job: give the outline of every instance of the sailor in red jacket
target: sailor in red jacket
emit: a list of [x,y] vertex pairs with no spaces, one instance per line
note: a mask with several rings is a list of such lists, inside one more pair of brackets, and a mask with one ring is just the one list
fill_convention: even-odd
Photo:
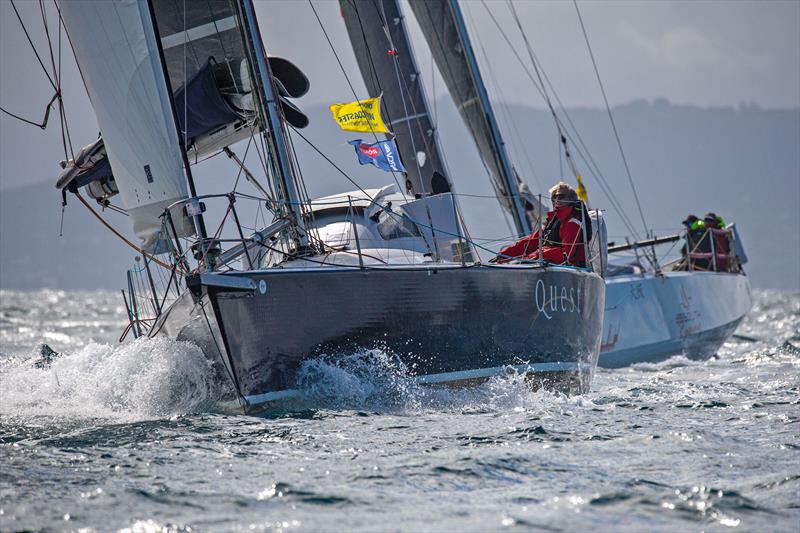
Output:
[[[533,260],[539,258],[539,240],[541,235],[542,242],[541,259],[551,263],[585,267],[586,263],[584,248],[584,234],[589,240],[591,236],[590,222],[586,213],[584,204],[580,201],[575,190],[565,183],[559,181],[550,191],[553,208],[547,215],[547,221],[542,229],[522,238],[514,244],[503,249],[493,261],[500,263],[506,263],[516,258]],[[587,226],[584,230],[584,222]]]

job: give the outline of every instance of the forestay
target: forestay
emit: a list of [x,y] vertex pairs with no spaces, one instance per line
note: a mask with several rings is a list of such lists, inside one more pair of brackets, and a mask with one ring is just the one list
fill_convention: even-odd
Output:
[[[135,0],[109,1],[62,0],[59,4],[62,16],[93,106],[124,207],[132,219],[134,230],[145,248],[150,249],[158,239],[162,226],[162,215],[168,206],[188,196],[177,130],[147,3]],[[182,209],[176,207],[171,214],[179,237],[194,234],[193,224],[182,213]]]

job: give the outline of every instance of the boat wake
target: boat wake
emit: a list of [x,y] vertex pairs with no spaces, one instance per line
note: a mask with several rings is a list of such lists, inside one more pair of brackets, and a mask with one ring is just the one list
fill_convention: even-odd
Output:
[[39,352],[29,358],[10,358],[3,360],[0,369],[0,388],[3,400],[0,404],[0,414],[17,417],[54,416],[73,418],[108,418],[130,420],[157,418],[206,410],[216,398],[221,386],[215,382],[211,366],[198,347],[188,343],[157,338],[140,340],[117,346],[91,343],[73,353],[53,357],[49,355],[45,361]]

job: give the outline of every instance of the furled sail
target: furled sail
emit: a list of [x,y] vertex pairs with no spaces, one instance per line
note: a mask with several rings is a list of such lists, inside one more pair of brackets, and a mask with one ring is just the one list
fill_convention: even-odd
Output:
[[478,148],[480,155],[490,174],[501,205],[512,215],[518,234],[525,234],[535,227],[540,206],[531,204],[520,197],[520,189],[524,186],[512,170],[476,63],[456,0],[408,0],[451,95]]
[[451,188],[436,139],[420,79],[397,0],[340,0],[341,10],[362,76],[371,97],[383,93],[383,115],[387,120],[390,128],[396,135],[396,142],[407,173],[407,190],[413,194],[434,194],[448,192]]
[[[104,145],[123,204],[133,222],[134,230],[145,248],[151,248],[158,239],[162,226],[162,215],[168,206],[188,196],[179,140],[147,2],[134,0],[106,1],[80,0],[62,0],[58,4],[103,137]],[[171,212],[178,236],[188,236],[194,233],[194,226],[179,207]]]

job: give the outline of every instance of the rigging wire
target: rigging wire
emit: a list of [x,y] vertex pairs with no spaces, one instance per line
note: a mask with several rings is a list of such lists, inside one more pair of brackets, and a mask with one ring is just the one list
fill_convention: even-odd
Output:
[[[39,0],[39,7],[47,42],[51,66],[53,70],[52,76],[44,63],[16,6],[15,1],[11,0],[11,4],[22,29],[41,68],[55,92],[53,96],[46,106],[44,118],[40,124],[1,107],[0,111],[9,116],[22,122],[42,129],[46,129],[53,103],[58,101],[63,150],[65,154],[65,159],[70,159],[70,153],[74,154],[68,129],[65,123],[65,114],[60,85],[61,55],[61,32],[62,24],[59,12],[58,53],[58,66],[53,52],[53,46],[43,0]],[[70,150],[66,150],[68,143]]]
[[374,200],[364,189],[333,161],[319,149],[307,138],[294,127],[290,126],[295,133],[330,164],[361,192],[374,202]]
[[[62,31],[66,38],[75,58],[78,69],[85,92],[89,96],[88,86],[81,70],[80,66],[77,62],[77,56],[65,25],[60,8],[56,0],[53,0],[54,7],[58,15],[59,27],[59,35],[58,46],[59,62],[58,77],[61,78],[61,50],[62,46],[61,35]],[[66,158],[74,160],[74,149],[71,138],[66,110],[63,100],[60,96],[60,85],[59,87],[59,107],[61,120],[62,134],[62,144],[69,144],[71,157]]]
[[[400,74],[399,60],[397,54],[392,54],[391,56],[393,63],[397,85],[400,93],[406,125],[409,133],[409,139],[411,143],[414,154],[418,153],[414,140],[412,120],[409,119],[408,105],[410,105],[414,116],[419,115],[413,101],[407,102],[408,88]],[[376,0],[372,0],[372,5],[375,9],[382,23],[391,51],[395,51],[396,49],[389,27],[388,21],[386,17],[384,4],[381,0],[380,10],[376,4]],[[415,156],[414,161],[420,180],[422,177],[422,170],[417,157]],[[430,153],[430,148],[425,141],[426,148]],[[365,43],[369,50],[369,44],[366,40]],[[354,4],[357,13],[359,8]],[[418,120],[413,121],[419,126]],[[371,54],[369,54],[371,62]],[[419,75],[418,71],[415,75]],[[359,24],[361,24],[360,17]],[[422,136],[423,140],[426,138]]]
[[[53,45],[49,30],[48,22],[43,0],[39,0],[39,6],[46,38],[47,42],[47,46],[53,71],[53,76],[57,85],[57,89],[56,93],[59,106],[60,126],[62,139],[62,143],[65,154],[65,160],[74,159],[74,152],[68,127],[65,108],[61,94],[60,57],[61,59],[61,20],[59,17],[58,34],[58,50],[59,62],[57,67],[53,49]],[[66,150],[69,145],[69,151]]]
[[559,136],[560,138],[562,135],[562,129],[548,93],[547,93],[537,61],[534,58],[532,48],[513,4],[510,0],[507,0],[507,4],[514,20],[519,30],[538,80],[541,88],[541,93],[554,119]]
[[573,0],[573,2],[587,47],[594,69],[612,127],[625,169],[646,234],[647,232],[647,224],[629,166],[621,141],[618,131],[607,97],[605,89],[600,76],[598,68],[588,36],[578,5],[577,0]]
[[[245,170],[244,161],[246,160],[253,138],[252,133],[248,140],[242,159],[241,158],[242,164],[237,166],[239,166],[239,170],[235,179],[233,189],[232,189],[235,193],[238,186],[239,181]],[[235,156],[230,148],[227,145],[223,150],[229,158],[233,159],[232,154]],[[257,187],[262,194],[267,192],[259,185]],[[250,181],[249,177],[245,174],[246,181]]]
[[[520,149],[517,145],[517,141],[522,139],[517,123],[506,105],[501,105],[500,110],[501,114],[513,134],[510,144],[517,160],[520,160],[519,153],[521,151],[524,159],[535,182],[539,190],[544,190],[538,178],[536,170],[529,155],[529,150]],[[502,89],[502,84],[497,80],[492,65],[480,34],[478,31],[472,31],[475,37],[484,59],[489,76],[488,77],[492,82],[496,91],[500,102],[506,101]],[[472,18],[472,12],[467,8],[465,11],[468,20],[473,28],[473,30],[476,26]],[[511,198],[509,195],[505,198]]]
[[554,120],[558,135],[559,173],[563,177],[564,173],[563,164],[565,159],[573,175],[578,179],[580,174],[571,156],[563,130],[556,113],[542,77],[540,66],[535,59],[531,45],[523,28],[515,8],[511,0],[506,2],[519,30],[540,85],[542,89],[542,94]]
[[162,267],[168,269],[173,267],[161,261],[138,246],[133,243],[124,236],[101,216],[86,200],[78,191],[75,195],[79,200],[102,224],[127,245],[139,253],[148,257],[148,259]]
[[[448,59],[445,46],[440,32],[434,31],[437,46],[441,53],[442,62],[446,68],[448,74],[450,79],[458,79],[454,71],[454,67]],[[486,174],[495,191],[499,191],[499,185],[494,178],[487,162],[479,149],[479,158]],[[480,137],[470,121],[464,120],[464,122],[474,140]],[[499,170],[502,166],[499,155],[495,150],[492,150],[493,162]],[[434,20],[430,4],[422,2],[422,5],[426,12],[428,19]],[[509,216],[509,209],[502,205],[501,210],[505,216]],[[484,115],[485,120],[484,124],[489,130],[488,118]],[[478,92],[474,86],[474,82],[470,73],[470,78],[473,82],[472,87]],[[511,191],[503,191],[509,194],[500,196],[510,196]],[[429,48],[434,48],[429,42]],[[445,85],[447,85],[447,78],[445,78]],[[462,102],[461,105],[466,105],[466,102]],[[450,95],[452,96],[455,101],[455,95]],[[505,222],[509,223],[507,217]],[[481,107],[481,114],[483,112]]]
[[507,5],[519,30],[540,85],[542,89],[542,94],[554,120],[558,134],[559,173],[562,177],[564,174],[563,164],[565,159],[573,175],[578,179],[580,174],[572,158],[567,144],[567,140],[560,122],[556,113],[542,76],[541,68],[533,53],[532,47],[522,25],[512,0],[507,0]]
[[[48,43],[49,45],[51,42],[49,27],[47,21],[47,17],[45,12],[43,0],[39,0],[40,13],[41,13],[43,25]],[[55,79],[56,85],[60,87],[60,81],[53,51],[52,46],[48,46],[48,50],[51,62],[51,66],[53,71],[53,76]]]
[[31,47],[48,80],[54,89],[58,92],[58,86],[51,76],[48,72],[34,44],[17,8],[14,0],[9,0],[25,35]]
[[317,245],[320,249],[324,248],[324,243],[319,233],[314,212],[311,208],[311,199],[307,189],[303,174],[297,154],[294,141],[290,130],[287,133],[287,143],[291,151],[293,166],[295,167],[296,185],[302,195],[301,202],[301,210],[305,210],[303,215],[311,222],[305,228],[306,235],[310,243],[315,239]]
[[[66,114],[66,110],[63,99],[59,98],[59,106],[60,126],[62,138],[62,144],[65,137],[69,145],[73,161],[74,159],[74,151],[72,145],[71,136],[69,132],[68,122]],[[62,63],[62,34],[65,33],[63,22],[60,16],[60,12],[58,12],[58,65],[56,77],[59,81],[59,88],[60,86]]]
[[42,123],[37,123],[31,120],[25,118],[7,110],[0,106],[0,111],[22,122],[30,125],[35,126],[43,130],[46,129],[49,120],[49,116],[52,108],[52,104],[58,99],[58,95],[56,92],[46,106],[45,110],[45,114]]
[[[578,141],[577,145],[570,132],[559,116],[557,119],[567,137],[575,148],[576,152],[586,165],[599,184],[601,189],[627,229],[634,235],[638,237],[638,233],[607,181],[591,153],[563,103],[544,69],[540,69],[541,73],[557,102],[560,110]],[[538,83],[498,21],[484,0],[481,0],[485,10],[531,82],[544,99],[544,90]],[[532,56],[536,62],[540,64],[535,54],[531,48]]]
[[[432,129],[428,131],[424,130],[419,120],[415,119],[420,136],[423,140],[426,150],[430,153],[435,155],[439,158],[442,168],[451,188],[451,192],[455,190],[456,186],[451,179],[450,165],[445,151],[439,149],[439,144],[441,141],[438,130],[438,117],[433,117],[436,123],[431,122],[431,114],[426,103],[424,88],[422,82],[422,72],[416,71],[414,80],[417,84],[418,90],[421,96],[424,112],[429,117],[429,124]],[[435,62],[431,60],[431,68],[432,72],[431,76],[434,87],[433,95],[434,99],[434,116],[436,112],[435,83]],[[402,23],[404,24],[405,16],[398,1],[397,8]],[[417,65],[414,59],[413,50],[409,42],[408,48],[408,52],[412,59],[412,64]],[[419,114],[412,98],[410,102],[415,116]],[[412,94],[407,84],[404,84],[405,91],[409,94]],[[407,26],[404,26],[404,30],[408,39],[408,33]],[[393,56],[395,63],[399,62],[397,56]]]
[[[413,98],[411,89],[406,79],[400,76],[400,59],[398,54],[391,54],[397,82],[400,92],[412,147],[415,155],[414,159],[419,178],[423,179],[421,166],[416,156],[417,152],[412,127],[413,122],[428,154],[438,157],[444,173],[453,188],[448,161],[438,147],[437,143],[438,133],[430,120],[431,116],[426,104],[421,71],[415,70],[412,74],[411,83],[415,85],[422,101],[422,111],[418,110]],[[372,4],[381,19],[391,51],[396,50],[389,27],[389,23],[385,10],[385,0],[380,0],[380,10],[376,4],[376,0],[372,0]],[[369,51],[370,46],[365,34],[362,21],[359,14],[357,3],[352,3],[358,19],[364,43]],[[399,20],[395,21],[395,25],[401,25],[401,31],[407,34],[404,20],[405,18],[398,2],[397,5]],[[420,116],[428,117],[429,123],[433,129],[429,131],[425,130],[420,120]],[[412,48],[407,44],[408,52],[412,64],[416,69]],[[372,59],[372,54],[367,54],[373,72],[377,72]],[[409,118],[406,99],[412,111],[413,120]],[[376,74],[375,79],[379,82]]]

